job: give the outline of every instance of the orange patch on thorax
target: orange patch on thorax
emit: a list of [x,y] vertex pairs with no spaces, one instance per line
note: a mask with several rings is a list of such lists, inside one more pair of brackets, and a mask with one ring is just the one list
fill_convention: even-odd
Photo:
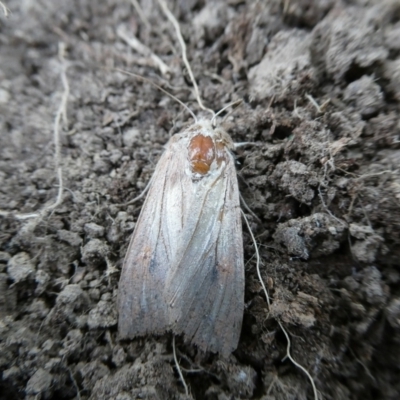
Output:
[[208,136],[203,136],[202,134],[198,134],[191,139],[188,150],[189,150],[189,159],[192,172],[204,175],[208,173],[210,169],[211,165],[215,158],[215,147],[214,142],[212,138]]

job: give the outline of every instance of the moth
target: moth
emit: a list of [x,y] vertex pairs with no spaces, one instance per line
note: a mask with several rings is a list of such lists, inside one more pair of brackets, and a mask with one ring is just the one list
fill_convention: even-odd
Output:
[[234,144],[231,138],[222,128],[214,127],[211,121],[204,119],[196,122],[185,130],[170,139],[157,165],[124,261],[119,286],[118,304],[119,312],[119,334],[121,339],[152,334],[162,334],[169,330],[178,335],[183,335],[185,341],[193,343],[204,352],[209,351],[227,356],[236,349],[240,336],[244,307],[244,270],[242,233],[239,192],[233,152]]

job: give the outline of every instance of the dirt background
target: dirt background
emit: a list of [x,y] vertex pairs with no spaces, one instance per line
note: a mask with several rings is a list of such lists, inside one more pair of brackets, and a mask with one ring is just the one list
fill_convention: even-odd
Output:
[[[239,348],[227,359],[201,352],[177,338],[178,356],[194,399],[312,399],[310,380],[286,358],[286,339],[276,320],[280,319],[291,336],[293,357],[304,365],[313,377],[322,399],[400,399],[400,1],[353,0],[227,1],[179,0],[168,3],[179,22],[188,47],[188,55],[205,104],[216,111],[237,98],[244,103],[228,115],[223,125],[236,142],[248,141],[257,143],[237,152],[240,192],[255,215],[247,213],[261,250],[263,279],[268,285],[273,303],[269,313],[256,273],[254,250],[248,231],[244,230],[246,273],[246,308]],[[192,121],[181,106],[153,87],[109,68],[118,67],[150,78],[199,112],[173,29],[155,1],[141,0],[142,18],[129,0],[7,1],[10,17],[0,16],[0,380],[0,399],[187,399],[174,366],[170,335],[118,342],[116,300],[121,263],[142,204],[123,205],[144,189],[168,138]],[[66,122],[60,121],[60,160],[64,189],[61,203],[52,210],[40,212],[55,203],[59,186],[53,136],[55,119],[63,94],[62,72],[65,68],[69,86]],[[121,37],[136,38],[162,60],[169,69],[163,71],[149,53],[140,54]],[[20,219],[29,213],[41,213],[38,218]]]

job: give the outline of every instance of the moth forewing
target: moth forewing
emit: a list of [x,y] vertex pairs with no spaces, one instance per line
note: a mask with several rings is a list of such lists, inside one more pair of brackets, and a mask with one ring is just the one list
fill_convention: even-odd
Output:
[[234,161],[230,155],[226,157],[227,163],[216,177],[208,177],[196,187],[196,201],[192,203],[186,228],[187,232],[182,238],[179,262],[173,263],[166,285],[167,294],[171,307],[170,313],[172,330],[176,333],[182,333],[189,340],[205,351],[218,352],[226,356],[236,349],[240,335],[244,305],[244,272],[242,234],[239,203],[239,195]]
[[125,259],[120,283],[119,306],[119,328],[121,337],[131,337],[148,333],[161,333],[169,329],[191,341],[205,351],[212,351],[227,355],[235,349],[239,340],[244,304],[244,272],[242,235],[238,186],[234,160],[229,150],[234,146],[231,138],[224,131],[213,128],[209,122],[203,121],[191,126],[187,130],[171,139],[164,154],[157,165],[151,187],[141,213]]
[[170,270],[170,260],[176,252],[175,236],[170,235],[168,231],[173,230],[178,234],[182,227],[183,215],[182,205],[188,201],[188,193],[182,190],[176,190],[177,183],[186,186],[190,178],[181,170],[181,166],[185,161],[184,149],[180,148],[178,136],[174,136],[169,142],[155,169],[151,185],[139,217],[126,254],[120,279],[118,300],[119,318],[118,326],[120,338],[131,338],[149,333],[160,334],[166,331],[169,325],[168,306],[163,296],[167,275]]

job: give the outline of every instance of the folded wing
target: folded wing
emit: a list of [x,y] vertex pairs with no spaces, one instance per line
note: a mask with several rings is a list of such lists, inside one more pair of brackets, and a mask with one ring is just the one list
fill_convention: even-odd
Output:
[[182,230],[187,211],[185,204],[190,204],[190,190],[191,180],[182,167],[186,163],[185,148],[178,135],[171,139],[156,167],[150,188],[136,225],[124,262],[119,285],[118,305],[119,311],[119,332],[121,338],[131,338],[149,333],[160,334],[167,330],[169,324],[168,309],[164,294],[167,275],[171,268],[171,263],[175,256],[178,238]]
[[185,339],[195,344],[205,351],[218,352],[226,356],[236,349],[240,335],[244,303],[244,272],[242,234],[239,197],[236,172],[233,158],[227,151],[226,163],[217,174],[204,177],[194,185],[194,193],[180,244],[167,279],[166,290],[166,298],[170,307],[169,311],[171,326],[174,333],[184,335]]
[[187,142],[179,134],[171,139],[156,168],[148,195],[144,204],[124,262],[119,287],[119,330],[121,338],[130,338],[147,334],[160,334],[168,330],[180,334],[203,350],[221,353],[226,356],[236,349],[240,335],[244,303],[244,273],[242,235],[238,186],[233,157],[226,151],[225,162],[216,171],[199,179],[193,179],[188,171]]

